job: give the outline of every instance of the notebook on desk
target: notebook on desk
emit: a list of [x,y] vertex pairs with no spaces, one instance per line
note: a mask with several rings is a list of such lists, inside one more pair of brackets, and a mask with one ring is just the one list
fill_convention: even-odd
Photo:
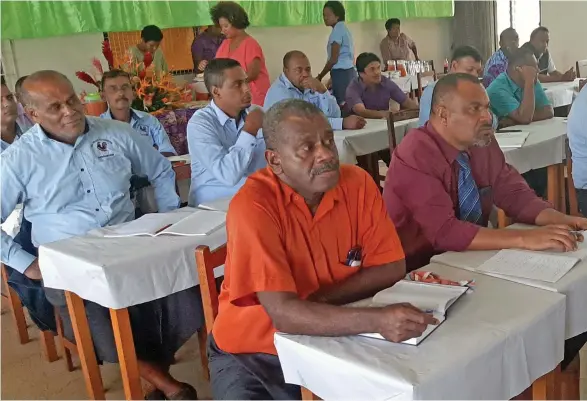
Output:
[[520,148],[523,146],[529,135],[529,132],[525,131],[521,131],[517,132],[495,132],[495,138],[500,148],[505,149]]
[[218,211],[196,210],[183,212],[157,213],[147,214],[133,221],[112,228],[106,227],[104,237],[109,238],[115,238],[139,236],[147,236],[156,237],[160,235],[193,236],[203,236],[208,235],[225,225],[226,213]]
[[[404,344],[417,345],[423,341],[429,335],[444,322],[448,310],[461,296],[467,292],[468,288],[464,287],[422,283],[402,280],[391,287],[381,291],[374,296],[369,306],[374,307],[381,307],[399,303],[409,303],[423,311],[432,311],[433,316],[439,321],[439,325],[429,325],[428,327],[420,337],[410,339],[403,342]],[[375,333],[366,333],[360,335],[373,338],[384,339],[381,334]]]

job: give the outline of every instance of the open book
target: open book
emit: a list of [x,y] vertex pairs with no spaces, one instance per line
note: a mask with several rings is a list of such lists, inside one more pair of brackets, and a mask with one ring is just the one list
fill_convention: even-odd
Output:
[[556,254],[549,252],[538,252],[508,249],[500,251],[489,259],[476,269],[477,271],[500,278],[516,277],[526,279],[530,279],[550,283],[555,283],[573,268],[585,255],[585,246],[574,252]]
[[147,214],[133,221],[111,228],[104,228],[107,230],[103,237],[111,238],[140,236],[148,236],[155,237],[161,235],[196,236],[204,236],[209,234],[224,226],[226,218],[226,213],[218,211],[196,210],[192,209],[189,211],[179,211],[167,213],[157,213]]
[[529,136],[529,132],[525,131],[521,131],[519,132],[496,132],[495,135],[496,140],[500,148],[504,149],[517,148],[521,148],[524,144],[528,136]]
[[[447,311],[468,289],[467,287],[451,286],[425,283],[402,280],[391,287],[381,291],[374,296],[370,306],[375,307],[380,307],[398,303],[409,303],[425,312],[432,313],[435,318],[439,321],[439,325],[429,325],[428,327],[420,337],[412,339],[402,342],[406,344],[417,345],[421,342],[445,320]],[[383,339],[381,335],[377,333],[366,333],[362,336]]]

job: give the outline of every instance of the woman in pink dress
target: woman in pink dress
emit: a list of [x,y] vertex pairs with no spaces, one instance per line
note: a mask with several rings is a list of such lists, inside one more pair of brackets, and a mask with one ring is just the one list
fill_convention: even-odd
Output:
[[239,62],[247,74],[252,97],[252,104],[263,106],[266,94],[270,86],[270,82],[262,49],[256,40],[247,34],[245,30],[250,24],[246,11],[237,3],[230,1],[221,1],[210,10],[211,17],[214,24],[220,27],[223,33],[226,38],[221,45],[216,54],[216,58],[230,58]]

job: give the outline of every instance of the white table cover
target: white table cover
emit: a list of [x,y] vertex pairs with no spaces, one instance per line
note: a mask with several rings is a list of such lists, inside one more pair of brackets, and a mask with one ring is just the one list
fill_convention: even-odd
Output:
[[[383,74],[392,80],[395,84],[399,86],[404,93],[408,93],[418,88],[417,76],[411,75],[403,77],[395,78],[391,78],[391,72],[383,72]],[[422,87],[425,88],[429,84],[434,81],[434,76],[426,76],[421,79],[422,83]]]
[[[571,338],[582,333],[587,332],[587,313],[585,309],[587,304],[587,260],[583,260],[558,281],[555,283],[540,283],[541,289],[560,293],[566,296],[566,322],[565,339]],[[491,257],[497,253],[497,251],[468,251],[464,252],[447,252],[433,257],[432,262],[439,263],[457,268],[474,271]],[[507,228],[519,229],[530,228],[529,226],[519,224],[515,224]],[[513,276],[512,280],[517,280]]]
[[433,264],[422,268],[452,279],[477,279],[477,287],[474,292],[466,295],[451,307],[446,321],[418,346],[399,344],[359,336],[335,338],[275,334],[275,342],[286,381],[304,386],[323,399],[389,400],[454,399],[510,399],[529,387],[533,381],[555,368],[564,356],[564,324],[565,302],[562,295],[445,266]]
[[[389,149],[389,140],[387,126],[387,121],[382,119],[368,119],[365,128],[358,130],[339,130],[334,132],[336,146],[338,150],[341,163],[356,164],[357,160],[356,157],[373,153],[385,149]],[[396,138],[399,143],[407,131],[418,126],[418,118],[396,122],[395,125]]]
[[542,83],[546,95],[554,108],[559,107],[571,105],[578,92],[579,83],[580,79],[577,79],[572,82],[564,82]]
[[[39,249],[39,263],[45,286],[51,288],[70,291],[85,299],[109,308],[120,309],[161,298],[189,288],[199,284],[195,262],[195,248],[200,245],[206,245],[215,250],[226,242],[226,230],[222,228],[207,236],[188,237],[176,236],[161,236],[154,238],[146,236],[122,238],[105,238],[101,236],[101,230],[95,230],[82,237],[75,237],[43,245]],[[217,274],[223,274],[223,269],[217,269]]]
[[506,129],[516,129],[531,132],[522,148],[510,149],[504,151],[506,162],[515,167],[520,173],[524,173],[530,170],[561,163],[565,158],[565,144],[567,125],[564,118],[558,117],[551,119],[538,122],[534,122],[528,125],[522,125],[510,127]]

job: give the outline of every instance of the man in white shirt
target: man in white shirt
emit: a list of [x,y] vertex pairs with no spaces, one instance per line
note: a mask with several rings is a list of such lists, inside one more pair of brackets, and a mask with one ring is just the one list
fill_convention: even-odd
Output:
[[542,26],[535,29],[531,34],[529,42],[525,43],[522,47],[532,51],[538,61],[539,73],[538,78],[542,83],[555,82],[572,81],[576,78],[576,74],[573,67],[572,67],[564,73],[557,71],[551,55],[548,50],[549,40],[549,31],[547,27]]

